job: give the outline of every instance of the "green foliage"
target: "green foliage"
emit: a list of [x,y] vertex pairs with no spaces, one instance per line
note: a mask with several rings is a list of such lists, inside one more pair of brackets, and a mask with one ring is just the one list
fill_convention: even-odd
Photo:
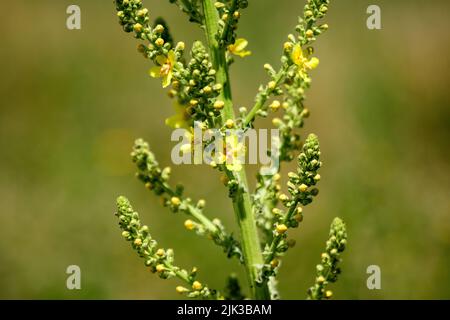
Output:
[[[229,258],[237,257],[245,269],[248,281],[249,297],[253,299],[279,299],[276,276],[281,265],[280,260],[287,250],[296,244],[293,239],[288,239],[288,229],[297,227],[303,219],[303,208],[309,204],[318,193],[316,185],[320,178],[318,171],[321,166],[319,141],[316,135],[310,134],[304,141],[298,132],[309,115],[308,109],[304,106],[305,92],[311,85],[310,71],[318,66],[319,60],[313,56],[312,42],[329,27],[325,24],[318,25],[318,21],[325,16],[328,9],[329,0],[308,0],[296,29],[296,35],[290,34],[283,46],[281,66],[277,72],[270,64],[263,65],[270,78],[266,85],[261,85],[252,109],[240,108],[237,118],[234,113],[228,69],[233,61],[232,55],[246,57],[252,53],[245,48],[249,44],[245,39],[237,37],[237,28],[241,13],[248,5],[248,0],[169,0],[187,14],[190,20],[201,25],[205,31],[208,46],[199,41],[194,42],[188,62],[184,54],[185,45],[182,41],[174,45],[166,23],[160,19],[150,27],[149,9],[143,8],[141,0],[115,0],[119,21],[126,32],[134,32],[135,37],[144,42],[138,46],[138,50],[155,64],[148,73],[155,78],[162,78],[162,86],[169,89],[168,96],[175,99],[178,106],[177,114],[166,120],[166,125],[193,130],[194,121],[200,122],[200,130],[217,129],[224,138],[228,129],[240,129],[245,131],[253,127],[257,117],[267,117],[271,113],[281,112],[282,116],[273,118],[272,124],[280,130],[280,160],[287,162],[294,160],[299,150],[297,172],[289,172],[287,182],[289,196],[281,192],[281,176],[279,172],[269,175],[257,174],[257,187],[253,193],[249,189],[245,170],[240,163],[226,164],[222,161],[212,161],[211,167],[223,173],[222,181],[228,188],[240,233],[240,242],[227,232],[219,219],[210,220],[205,213],[205,200],[199,200],[196,204],[188,197],[184,196],[184,188],[180,185],[172,187],[169,182],[171,171],[169,167],[161,169],[147,143],[140,139],[136,141],[131,156],[138,169],[137,176],[146,187],[162,198],[162,204],[173,212],[185,214],[190,218],[184,222],[186,228],[210,239],[220,246]],[[190,273],[173,265],[173,251],[156,249],[156,243],[150,236],[146,227],[140,227],[139,217],[125,198],[119,197],[118,202],[118,216],[124,236],[152,270],[164,278],[177,277],[188,284],[190,288],[177,287],[177,291],[190,297],[213,298],[223,298],[217,292],[195,280],[196,270]],[[337,264],[346,242],[345,226],[340,219],[335,219],[332,226],[326,252],[322,257],[315,285],[309,291],[309,298],[315,299],[330,298],[331,294],[324,289],[326,284],[336,281],[339,271]],[[225,299],[244,299],[240,284],[234,276],[229,277],[225,291]],[[184,151],[191,152],[189,143]],[[243,147],[233,142],[233,148]],[[225,157],[218,152],[217,159]],[[260,239],[260,230],[264,237]]]

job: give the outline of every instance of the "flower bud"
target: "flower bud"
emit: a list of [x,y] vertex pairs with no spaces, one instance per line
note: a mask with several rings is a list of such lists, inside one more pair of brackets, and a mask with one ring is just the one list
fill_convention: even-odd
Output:
[[201,290],[203,286],[202,285],[199,281],[194,281],[192,285],[192,287],[193,289],[199,291],[197,290]]
[[284,234],[287,230],[288,229],[286,225],[284,224],[279,224],[281,225],[277,225],[276,230],[277,233],[280,234]]

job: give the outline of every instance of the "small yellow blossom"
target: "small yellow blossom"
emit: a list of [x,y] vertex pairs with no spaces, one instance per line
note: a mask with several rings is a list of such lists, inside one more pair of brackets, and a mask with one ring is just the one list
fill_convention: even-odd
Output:
[[244,49],[248,46],[248,42],[246,39],[240,38],[236,40],[235,43],[228,46],[228,51],[232,54],[237,55],[243,58],[244,57],[251,55],[251,51],[249,51]]
[[242,170],[242,160],[245,156],[245,145],[239,141],[239,137],[235,134],[231,134],[226,136],[225,140],[225,144],[226,164],[227,169],[231,171],[238,171]]
[[177,197],[172,197],[171,200],[171,204],[174,206],[179,206],[181,204],[181,200]]
[[168,87],[171,83],[173,75],[173,69],[175,65],[176,61],[176,57],[174,51],[170,50],[167,56],[159,55],[156,59],[158,66],[152,67],[149,71],[150,76],[154,78],[163,78],[163,88]]
[[312,57],[312,58],[308,60],[308,59],[304,57],[302,48],[301,48],[300,44],[296,44],[293,49],[291,57],[293,62],[298,66],[299,71],[302,76],[306,73],[307,70],[311,70],[316,68],[319,64],[319,59],[315,57]]
[[186,220],[184,223],[185,228],[188,230],[193,230],[195,226],[194,222],[191,220]]
[[276,230],[278,234],[284,234],[287,230],[288,229],[286,225],[284,224],[279,224],[281,225],[277,225]]
[[201,290],[203,286],[202,285],[199,281],[194,281],[192,285],[192,288],[195,290]]

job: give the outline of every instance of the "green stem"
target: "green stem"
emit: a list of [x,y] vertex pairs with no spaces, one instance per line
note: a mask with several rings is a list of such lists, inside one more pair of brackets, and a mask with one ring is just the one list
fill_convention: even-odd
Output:
[[[243,122],[243,126],[244,128],[251,124],[254,120],[256,116],[258,111],[262,108],[268,99],[271,93],[271,89],[267,86],[264,90],[266,91],[260,93],[255,104],[245,118]],[[282,67],[279,72],[276,74],[275,79],[275,88],[279,86],[285,74],[286,70]]]
[[[214,234],[219,234],[221,233],[218,227],[196,207],[190,204],[188,205],[187,206],[187,210],[188,214],[189,214],[196,219],[202,224],[203,224],[208,231]],[[172,197],[177,195],[168,184],[165,183],[161,185],[164,190],[168,195]]]
[[[269,253],[266,258],[265,263],[270,263],[275,257],[276,253],[276,249],[282,239],[282,235],[276,235],[273,239],[271,244],[269,248]],[[284,224],[291,220],[296,208],[297,208],[298,203],[297,199],[291,206],[288,212],[284,218],[282,222]]]
[[[227,175],[232,175],[234,179],[239,181],[241,190],[233,200],[233,205],[240,230],[244,260],[250,288],[251,296],[254,299],[268,300],[270,297],[267,284],[257,284],[258,272],[258,267],[264,263],[255,221],[252,212],[250,196],[248,190],[248,185],[245,171],[241,170],[236,175],[228,170]],[[206,34],[213,64],[216,71],[216,81],[222,85],[223,89],[219,97],[225,104],[222,113],[222,121],[229,119],[235,119],[233,109],[231,92],[225,48],[220,47],[217,38],[219,31],[219,17],[213,0],[202,0],[202,5],[204,14]]]

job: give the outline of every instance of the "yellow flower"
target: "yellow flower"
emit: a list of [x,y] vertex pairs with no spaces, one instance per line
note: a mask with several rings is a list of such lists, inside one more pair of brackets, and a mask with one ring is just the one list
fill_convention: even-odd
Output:
[[176,61],[176,57],[174,51],[170,50],[166,58],[166,56],[161,55],[156,58],[157,66],[152,67],[149,71],[150,76],[154,78],[158,78],[163,77],[163,89],[170,85],[173,75],[173,69],[175,65]]
[[251,51],[246,50],[244,49],[248,46],[248,42],[246,39],[240,38],[236,40],[235,43],[228,46],[228,51],[232,54],[237,55],[241,57],[245,57],[251,55]]
[[319,58],[313,57],[308,60],[308,59],[304,57],[302,48],[301,48],[300,44],[296,44],[293,49],[291,57],[293,61],[298,67],[300,74],[303,75],[308,69],[310,70],[314,69],[318,66],[319,62]]
[[245,145],[239,141],[239,137],[235,134],[231,134],[226,136],[225,140],[226,166],[228,170],[233,171],[238,171],[242,170],[242,164],[241,160],[245,155]]
[[176,129],[181,128],[189,128],[189,121],[190,117],[185,107],[177,103],[174,104],[175,113],[174,115],[170,117],[165,120],[165,124],[168,126]]

